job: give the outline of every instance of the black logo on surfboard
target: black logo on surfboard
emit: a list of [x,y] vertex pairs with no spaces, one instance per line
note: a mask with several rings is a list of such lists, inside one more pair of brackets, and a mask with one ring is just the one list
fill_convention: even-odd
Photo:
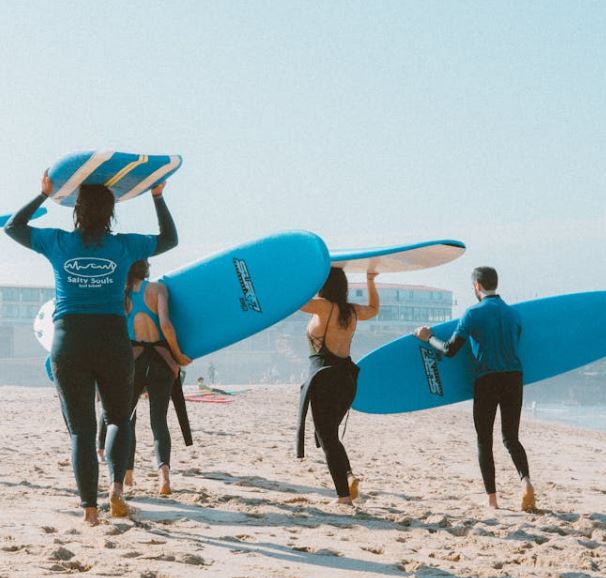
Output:
[[250,275],[249,270],[245,261],[237,258],[232,258],[242,291],[243,295],[240,299],[240,304],[243,311],[254,311],[258,313],[262,313],[262,309],[259,301],[256,295],[252,279]]
[[437,352],[432,348],[422,347],[421,345],[420,350],[424,368],[430,393],[434,395],[443,396],[443,387],[438,365],[439,357]]

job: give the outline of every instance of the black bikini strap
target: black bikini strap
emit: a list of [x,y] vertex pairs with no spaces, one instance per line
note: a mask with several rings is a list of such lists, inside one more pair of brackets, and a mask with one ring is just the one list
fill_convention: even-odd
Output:
[[335,304],[333,302],[332,304],[330,313],[326,323],[324,334],[322,339],[325,344],[326,337],[328,330],[329,324],[331,319]]

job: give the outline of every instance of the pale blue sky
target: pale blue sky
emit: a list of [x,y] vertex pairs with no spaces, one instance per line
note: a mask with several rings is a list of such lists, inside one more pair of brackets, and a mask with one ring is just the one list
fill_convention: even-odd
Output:
[[[446,237],[466,241],[468,254],[446,267],[414,274],[382,277],[384,281],[424,283],[454,290],[461,306],[472,303],[468,274],[475,264],[494,264],[501,272],[503,294],[512,301],[562,292],[603,289],[606,276],[605,152],[606,148],[606,3],[596,2],[273,1],[158,2],[0,1],[0,170],[0,214],[22,205],[38,191],[40,172],[57,158],[76,150],[112,148],[129,152],[183,154],[184,166],[168,185],[165,196],[180,229],[181,247],[155,261],[157,275],[215,250],[279,230],[304,227],[322,235],[331,247],[372,246]],[[52,283],[50,268],[43,259],[2,238],[0,283]],[[156,231],[151,200],[144,198],[118,206],[118,231]],[[71,212],[48,202],[49,215],[35,224],[69,227]]]

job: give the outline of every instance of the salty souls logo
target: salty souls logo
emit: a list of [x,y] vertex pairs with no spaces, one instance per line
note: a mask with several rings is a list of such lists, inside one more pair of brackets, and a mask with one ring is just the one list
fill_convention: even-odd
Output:
[[118,265],[114,262],[108,259],[89,257],[72,258],[64,263],[64,270],[68,273],[84,278],[94,278],[105,277],[112,274]]

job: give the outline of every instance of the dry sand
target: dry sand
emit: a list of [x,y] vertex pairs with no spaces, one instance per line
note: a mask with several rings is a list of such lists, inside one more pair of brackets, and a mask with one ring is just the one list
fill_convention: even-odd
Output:
[[[137,487],[130,493],[130,502],[137,510],[133,520],[104,519],[103,525],[89,529],[82,525],[69,457],[68,440],[53,389],[2,387],[2,416],[0,435],[0,578],[84,574],[88,576],[187,577],[371,577],[379,575],[410,577],[543,577],[584,578],[606,576],[606,434],[525,420],[521,429],[538,495],[539,513],[526,514],[519,511],[519,485],[510,460],[496,434],[495,452],[501,511],[487,509],[476,460],[473,426],[469,407],[455,407],[402,416],[374,416],[352,413],[345,442],[355,470],[363,477],[362,495],[356,510],[333,504],[334,492],[321,451],[315,448],[308,434],[308,457],[302,462],[294,458],[295,419],[298,390],[295,386],[255,388],[229,405],[193,403],[189,405],[195,443],[192,449],[184,447],[172,408],[169,419],[173,436],[173,496],[158,498],[146,402],[138,423]],[[103,469],[101,503],[107,504],[107,476]]]

